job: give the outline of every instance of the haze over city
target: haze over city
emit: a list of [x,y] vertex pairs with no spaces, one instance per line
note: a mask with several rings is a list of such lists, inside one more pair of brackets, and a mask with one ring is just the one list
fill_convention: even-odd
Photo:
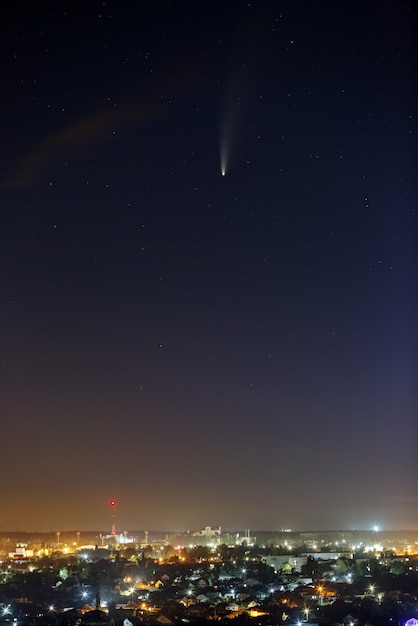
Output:
[[109,2],[9,4],[2,23],[3,56],[1,205],[0,412],[2,419],[2,464],[0,528],[32,531],[109,529],[109,500],[116,499],[118,529],[188,530],[212,526],[233,529],[417,529],[418,298],[417,294],[416,9],[411,2],[241,2],[121,2]]

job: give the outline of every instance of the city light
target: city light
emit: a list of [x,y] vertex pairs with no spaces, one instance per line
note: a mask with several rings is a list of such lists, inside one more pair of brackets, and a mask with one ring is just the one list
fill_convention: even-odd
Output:
[[[150,594],[163,586],[183,589],[177,601],[185,613],[196,614],[206,574],[210,575],[213,586],[214,606],[225,598],[230,605],[227,610],[232,618],[237,612],[257,618],[263,614],[259,609],[242,602],[249,581],[257,577],[257,563],[263,564],[260,570],[265,577],[265,588],[260,594],[260,599],[266,601],[273,593],[276,600],[285,587],[275,579],[274,571],[293,566],[295,579],[299,576],[299,582],[304,579],[303,563],[297,560],[297,553],[277,555],[274,543],[270,552],[266,547],[266,554],[256,556],[255,552],[249,550],[243,554],[241,546],[225,545],[225,549],[217,548],[216,561],[222,564],[218,567],[211,563],[201,566],[203,560],[215,561],[209,556],[209,544],[194,544],[194,549],[190,554],[186,546],[189,540],[185,534],[183,544],[160,539],[151,541],[149,545],[155,562],[170,563],[174,556],[189,562],[188,567],[180,571],[168,582],[160,576],[165,567],[158,571],[155,567],[144,570],[140,578],[130,562],[129,552],[123,555],[126,561],[114,587],[104,586],[97,595],[95,577],[98,562],[110,574],[118,546],[105,546],[110,561],[103,561],[102,549],[97,555],[88,542],[81,549],[90,548],[90,554],[74,551],[77,556],[79,569],[83,571],[83,584],[73,590],[74,595],[70,606],[77,606],[81,614],[91,611],[94,605],[104,612],[108,612],[104,598],[108,593],[107,602],[126,604],[131,609],[140,607],[145,612],[156,613],[156,608],[150,598]],[[361,585],[366,612],[387,597],[388,592],[371,577],[375,567],[377,573],[392,568],[396,574],[392,574],[394,584],[403,590],[401,574],[408,570],[418,571],[418,559],[413,551],[418,542],[418,535],[413,535],[401,544],[391,539],[389,544],[385,531],[379,536],[385,549],[378,558],[370,556],[365,558],[364,548],[350,560],[350,571],[340,565],[341,553],[335,550],[332,559],[333,563],[324,576],[316,579],[307,596],[295,598],[287,593],[279,600],[287,610],[294,610],[294,617],[289,620],[289,626],[305,626],[316,619],[328,605],[333,604],[337,596],[336,587],[331,582],[349,581],[355,586],[342,585],[344,602],[352,602]],[[51,562],[47,567],[56,567],[59,573],[49,598],[45,597],[43,617],[48,613],[53,621],[64,610],[55,593],[70,574],[70,560],[64,567],[61,551],[59,556],[50,556]],[[8,582],[15,575],[20,577],[21,562],[15,558],[3,562],[2,578]],[[12,599],[5,596],[0,607],[0,617],[15,626],[19,623],[12,605],[6,603]],[[418,626],[418,622],[411,621],[410,614],[404,610],[403,617],[396,626]],[[37,561],[37,548],[27,560],[27,575]],[[304,538],[294,537],[293,546],[306,545]],[[340,533],[328,543],[334,545],[342,539]],[[44,570],[38,563],[36,567],[41,579]],[[132,551],[139,555],[142,548],[137,544]],[[37,620],[38,615],[31,626],[43,626]],[[343,622],[350,626],[351,615]],[[86,560],[88,555],[89,561],[86,565],[82,561],[83,556]],[[370,528],[363,533],[370,537]],[[337,622],[342,623],[343,613]],[[329,560],[329,552],[323,557]]]

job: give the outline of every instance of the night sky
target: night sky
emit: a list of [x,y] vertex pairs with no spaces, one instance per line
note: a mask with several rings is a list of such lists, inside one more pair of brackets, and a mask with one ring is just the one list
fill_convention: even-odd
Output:
[[1,256],[0,393],[1,437],[0,526],[2,530],[110,529],[110,498],[117,500],[116,529],[182,530],[221,525],[224,529],[255,529],[417,528],[418,342],[416,51],[417,16],[412,2],[393,0],[322,2],[299,1],[124,2],[11,2],[2,17],[1,180],[0,252]]

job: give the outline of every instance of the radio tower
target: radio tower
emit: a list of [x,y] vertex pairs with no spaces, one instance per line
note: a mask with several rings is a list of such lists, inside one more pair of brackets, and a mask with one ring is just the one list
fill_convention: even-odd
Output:
[[111,535],[114,536],[116,535],[115,515],[116,500],[111,500],[110,502],[111,508],[111,518],[112,522],[111,527]]

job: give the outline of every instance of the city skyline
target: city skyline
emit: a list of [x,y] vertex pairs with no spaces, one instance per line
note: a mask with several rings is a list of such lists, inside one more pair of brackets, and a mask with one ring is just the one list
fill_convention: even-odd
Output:
[[217,545],[227,543],[240,545],[244,542],[253,545],[277,544],[286,547],[293,546],[310,545],[314,550],[318,550],[331,543],[334,549],[339,546],[351,549],[360,548],[367,550],[374,546],[376,550],[390,549],[391,545],[396,546],[396,550],[402,550],[402,546],[407,549],[413,549],[416,542],[418,529],[404,528],[397,529],[374,526],[362,528],[267,528],[256,528],[209,526],[202,526],[191,528],[156,528],[132,527],[124,525],[122,518],[120,527],[116,526],[114,517],[112,515],[110,525],[93,528],[55,528],[51,527],[28,529],[0,529],[0,537],[14,540],[20,542],[26,539],[37,542],[41,536],[47,538],[54,543],[64,543],[74,547],[99,537],[103,545],[141,543],[154,543],[172,541],[177,545],[187,545],[187,541],[197,545]]
[[2,418],[1,529],[86,529],[107,527],[109,500],[117,500],[116,526],[187,530],[211,525],[233,528],[417,528],[418,292],[416,90],[417,7],[393,0],[315,5],[305,1],[211,3],[155,1],[148,6],[124,1],[7,6],[2,24],[4,97],[0,105],[3,128],[0,235],[0,414]]

